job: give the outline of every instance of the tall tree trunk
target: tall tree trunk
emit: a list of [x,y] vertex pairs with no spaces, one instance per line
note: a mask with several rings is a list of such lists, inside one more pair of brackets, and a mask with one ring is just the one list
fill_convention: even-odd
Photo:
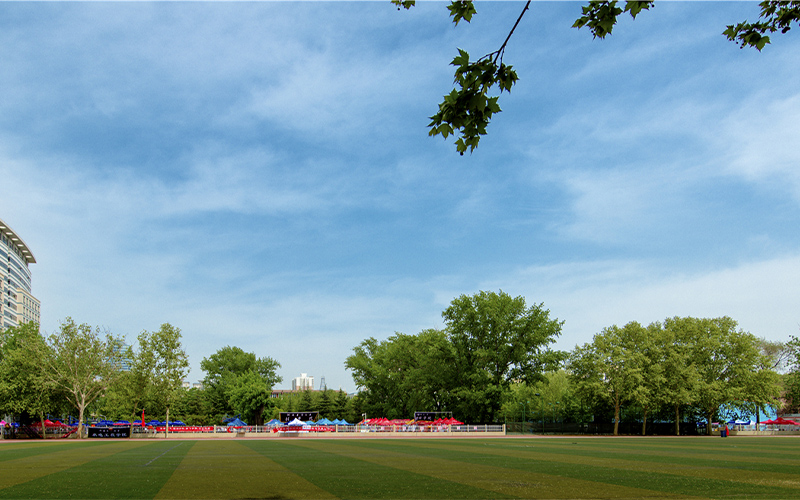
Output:
[[618,434],[619,420],[620,420],[619,416],[620,410],[620,403],[618,399],[615,403],[614,429],[613,434],[615,436],[619,435]]
[[646,427],[647,415],[648,413],[647,408],[643,408],[643,415],[642,432],[642,436],[646,436]]
[[84,414],[85,406],[86,406],[84,402],[80,401],[77,406],[78,406],[79,418],[77,433],[78,435],[78,439],[82,439]]
[[165,438],[168,438],[169,426],[169,407],[167,407],[166,410],[166,420],[165,425],[166,423],[165,430]]
[[676,403],[675,408],[675,435],[678,436],[680,435],[680,405]]
[[707,435],[710,436],[712,431],[712,425],[713,413],[708,411],[707,416]]
[[44,414],[40,412],[41,435],[43,440],[46,439],[46,435],[45,430],[46,432],[44,420]]

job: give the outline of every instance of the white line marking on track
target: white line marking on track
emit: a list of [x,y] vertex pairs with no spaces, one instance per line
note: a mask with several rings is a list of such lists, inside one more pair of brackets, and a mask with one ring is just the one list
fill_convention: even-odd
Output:
[[178,444],[166,450],[162,453],[145,464],[144,463],[143,467],[147,467],[148,466],[156,460],[160,458],[170,451],[182,445],[184,443],[178,443]]

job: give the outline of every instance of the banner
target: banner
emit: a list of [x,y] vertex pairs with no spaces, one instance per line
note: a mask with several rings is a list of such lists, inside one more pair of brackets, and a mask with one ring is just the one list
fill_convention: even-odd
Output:
[[[214,426],[174,426],[170,425],[169,430],[170,433],[188,432],[214,432]],[[156,426],[155,428],[156,432],[166,432],[166,426]]]
[[280,412],[279,416],[279,420],[283,423],[288,423],[296,418],[302,421],[315,421],[319,419],[319,411],[307,411],[305,412]]
[[88,427],[88,438],[131,438],[131,427],[123,427]]

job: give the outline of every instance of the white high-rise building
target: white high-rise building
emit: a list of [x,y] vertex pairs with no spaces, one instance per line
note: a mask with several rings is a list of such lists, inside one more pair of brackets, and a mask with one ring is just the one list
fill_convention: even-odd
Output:
[[292,391],[300,391],[308,389],[313,390],[314,380],[313,376],[309,377],[306,373],[301,373],[301,377],[296,377],[292,382]]
[[25,242],[4,222],[0,218],[0,292],[1,296],[0,305],[0,329],[12,326],[16,326],[33,321],[38,324],[40,320],[40,302],[31,294],[31,273],[28,266],[36,262],[35,258]]

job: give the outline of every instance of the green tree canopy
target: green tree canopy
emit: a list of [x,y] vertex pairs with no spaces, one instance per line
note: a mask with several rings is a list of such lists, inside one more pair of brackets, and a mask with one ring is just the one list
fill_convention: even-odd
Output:
[[83,418],[86,408],[105,392],[108,387],[120,376],[124,353],[122,339],[85,324],[77,325],[71,318],[67,318],[56,332],[48,337],[40,353],[45,381],[65,393],[68,401],[78,412],[78,436],[82,435]]
[[[169,423],[169,411],[181,394],[183,378],[188,374],[188,358],[181,344],[181,330],[168,323],[164,323],[157,332],[142,332],[139,337],[139,346],[140,356],[147,361],[145,365],[149,368],[150,394],[148,399],[156,405],[165,409],[165,420]],[[167,433],[169,427],[167,422]]]
[[690,340],[690,363],[696,367],[698,379],[693,388],[696,404],[707,419],[707,429],[710,434],[711,423],[718,415],[723,406],[737,407],[748,406],[763,407],[776,404],[779,393],[778,376],[770,367],[769,359],[760,352],[758,338],[748,332],[738,329],[736,321],[728,317],[708,319],[689,318],[672,318],[665,321],[664,327]]
[[463,295],[453,300],[450,305],[442,314],[445,321],[448,337],[453,346],[455,357],[453,370],[456,384],[452,390],[453,410],[469,421],[478,422],[494,421],[498,419],[504,393],[513,381],[532,383],[543,380],[543,373],[557,369],[565,357],[564,353],[549,348],[560,334],[563,322],[550,318],[549,312],[541,303],[527,307],[523,297],[513,297],[501,291],[497,293],[483,291],[471,296]]
[[352,371],[356,385],[365,390],[364,411],[371,415],[381,415],[390,418],[412,418],[414,411],[439,410],[446,406],[447,386],[452,380],[453,351],[445,333],[439,330],[429,329],[417,335],[396,334],[381,342],[373,338],[365,339],[345,361],[346,368]]
[[737,329],[737,323],[728,317],[705,319],[676,317],[645,327],[632,321],[622,328],[615,326],[604,329],[592,342],[576,348],[571,354],[568,368],[580,395],[586,400],[598,399],[608,401],[614,408],[615,435],[620,421],[620,409],[625,405],[635,406],[643,410],[643,428],[649,411],[659,408],[673,409],[678,433],[681,408],[694,408],[707,419],[710,434],[710,424],[725,408],[734,411],[738,409],[754,410],[775,403],[779,393],[778,378],[768,357],[761,352],[759,339],[749,333]]
[[549,348],[560,333],[562,322],[549,318],[549,312],[540,304],[527,307],[523,297],[514,298],[501,291],[457,297],[443,313],[446,325],[444,330],[428,329],[417,335],[396,334],[382,342],[370,337],[354,348],[354,354],[347,358],[345,365],[351,371],[358,387],[363,389],[357,402],[370,415],[378,414],[392,418],[410,418],[414,411],[452,411],[457,418],[471,422],[490,422],[503,418],[500,412],[504,395],[512,383],[517,381],[534,382],[544,379],[542,373],[558,368],[565,355]]
[[0,331],[0,410],[3,414],[28,415],[38,417],[40,421],[44,421],[44,414],[52,409],[58,394],[53,383],[43,373],[45,342],[36,323],[31,322],[15,327],[10,327]]
[[618,435],[621,406],[638,398],[646,398],[647,387],[644,383],[645,369],[647,362],[645,354],[639,348],[640,344],[647,342],[648,330],[636,322],[630,322],[621,328],[615,325],[604,329],[601,333],[594,336],[593,341],[575,349],[570,356],[568,368],[574,379],[578,393],[589,399],[597,398],[606,401],[614,407],[614,435]]
[[800,338],[791,335],[790,341],[786,343],[787,348],[789,352],[786,363],[789,369],[789,373],[785,377],[785,385],[784,398],[789,409],[794,410],[800,409]]
[[281,382],[282,378],[278,376],[276,370],[281,367],[278,362],[268,357],[259,358],[253,353],[248,353],[237,347],[226,346],[201,361],[201,368],[207,373],[204,382],[205,394],[213,412],[220,416],[228,414],[245,414],[259,407],[263,410],[263,391],[270,391],[274,385]]

